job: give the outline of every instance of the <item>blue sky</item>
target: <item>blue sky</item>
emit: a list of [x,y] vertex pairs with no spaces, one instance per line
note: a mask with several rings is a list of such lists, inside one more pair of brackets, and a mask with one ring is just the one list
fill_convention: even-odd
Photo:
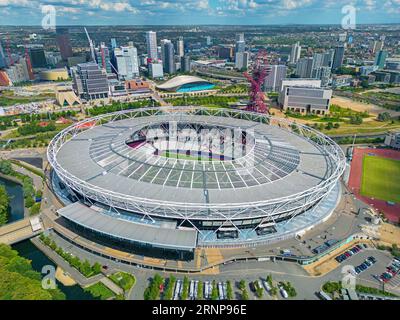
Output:
[[343,17],[342,8],[346,5],[353,5],[357,10],[356,23],[400,23],[400,0],[60,0],[0,0],[0,24],[27,25],[40,25],[44,15],[42,9],[51,4],[56,10],[56,25],[74,24],[103,25],[121,25],[182,24],[320,24],[340,24]]

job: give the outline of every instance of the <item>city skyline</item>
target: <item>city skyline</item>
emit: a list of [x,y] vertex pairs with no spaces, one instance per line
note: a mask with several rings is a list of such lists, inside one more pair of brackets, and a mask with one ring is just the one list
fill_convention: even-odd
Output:
[[190,0],[186,1],[178,0],[143,0],[139,1],[127,0],[64,0],[60,1],[50,0],[0,0],[0,11],[2,18],[0,25],[40,25],[45,13],[41,12],[44,6],[51,5],[56,9],[56,25],[98,25],[100,20],[102,25],[192,25],[197,24],[202,25],[213,24],[228,25],[232,24],[247,25],[292,24],[340,24],[345,15],[342,11],[343,6],[352,5],[357,9],[356,23],[365,24],[399,23],[400,0],[386,0],[382,1],[368,0],[340,0],[336,1],[304,0],[230,0],[226,1],[218,0]]

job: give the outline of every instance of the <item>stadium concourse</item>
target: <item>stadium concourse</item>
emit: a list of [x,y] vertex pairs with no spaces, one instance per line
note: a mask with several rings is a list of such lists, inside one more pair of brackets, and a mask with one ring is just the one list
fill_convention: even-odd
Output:
[[[362,195],[362,181],[364,172],[363,169],[363,160],[365,156],[372,156],[381,157],[389,159],[400,160],[400,152],[395,150],[387,149],[363,148],[355,148],[353,152],[349,181],[348,185],[357,198],[373,207],[379,211],[384,213],[385,217],[391,222],[398,223],[400,219],[400,204],[391,202],[386,200],[382,200]],[[397,176],[392,178],[398,180]],[[385,181],[382,181],[383,185]]]
[[286,120],[261,114],[229,109],[211,109],[193,106],[148,108],[123,111],[87,119],[60,132],[49,145],[47,157],[53,170],[52,181],[53,190],[66,206],[58,211],[62,225],[97,243],[111,243],[120,248],[132,250],[134,253],[187,260],[192,260],[196,248],[207,247],[236,248],[275,243],[304,233],[327,220],[340,200],[339,180],[346,164],[343,152],[332,140],[311,128]]

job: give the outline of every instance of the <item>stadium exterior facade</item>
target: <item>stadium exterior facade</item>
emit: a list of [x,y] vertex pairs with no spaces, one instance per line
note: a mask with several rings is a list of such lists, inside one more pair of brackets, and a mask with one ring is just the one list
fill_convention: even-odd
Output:
[[[109,237],[121,244],[130,244],[177,252],[179,257],[189,259],[194,249],[199,246],[236,247],[270,243],[293,237],[326,220],[334,209],[340,196],[339,181],[345,167],[345,158],[340,148],[329,138],[311,128],[282,119],[256,113],[227,109],[210,109],[194,106],[147,108],[117,112],[84,120],[60,132],[48,146],[48,159],[53,171],[53,185],[67,206],[59,211],[60,216],[74,226],[101,236]],[[218,145],[212,142],[209,134],[213,129],[217,138],[228,150],[223,153]],[[199,135],[202,130],[206,132],[206,138]]]

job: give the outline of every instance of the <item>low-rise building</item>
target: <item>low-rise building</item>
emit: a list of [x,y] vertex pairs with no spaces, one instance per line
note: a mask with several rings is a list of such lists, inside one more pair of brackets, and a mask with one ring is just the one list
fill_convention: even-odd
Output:
[[386,137],[384,143],[387,146],[396,149],[400,149],[400,132],[391,132],[393,133],[389,133]]
[[283,109],[301,113],[310,113],[320,115],[324,115],[330,112],[329,111],[332,95],[332,90],[330,89],[310,87],[290,86],[285,86],[282,92],[281,92],[279,100]]

